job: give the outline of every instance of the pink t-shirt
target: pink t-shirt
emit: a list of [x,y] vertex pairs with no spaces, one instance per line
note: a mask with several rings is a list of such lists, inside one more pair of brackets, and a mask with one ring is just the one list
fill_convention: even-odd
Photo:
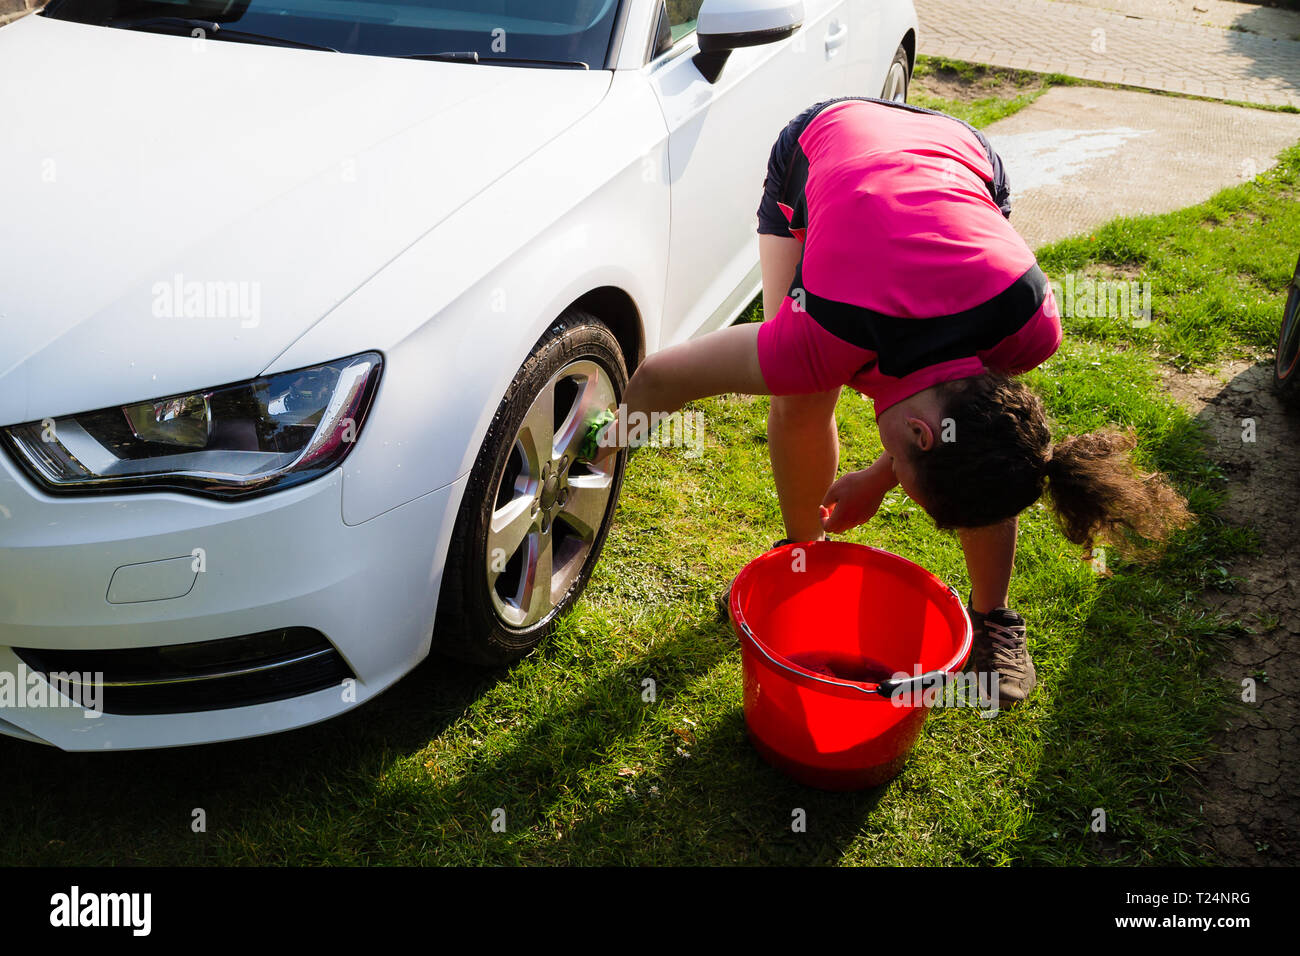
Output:
[[796,278],[777,315],[762,325],[758,338],[760,369],[772,394],[824,392],[846,384],[873,398],[877,412],[932,385],[993,370],[1014,375],[1042,364],[1060,346],[1061,330],[1056,303],[1032,253],[989,192],[995,173],[989,152],[971,128],[950,117],[877,101],[852,99],[832,103],[809,120],[797,140],[807,169],[797,203],[778,203],[804,247]]

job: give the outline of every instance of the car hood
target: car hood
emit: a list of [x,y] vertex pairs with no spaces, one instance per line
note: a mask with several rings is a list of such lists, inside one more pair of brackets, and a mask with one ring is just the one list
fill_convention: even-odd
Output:
[[353,291],[455,210],[595,107],[610,86],[608,72],[482,66],[327,53],[133,32],[29,17],[0,30],[0,180],[6,192],[0,224],[0,426],[163,396],[253,377]]

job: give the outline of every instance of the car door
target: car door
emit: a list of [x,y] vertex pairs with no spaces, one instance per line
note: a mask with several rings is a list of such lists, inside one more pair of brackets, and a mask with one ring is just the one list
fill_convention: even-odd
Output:
[[844,11],[849,30],[843,56],[844,81],[850,88],[844,95],[881,96],[889,68],[904,31],[896,25],[902,18],[900,5],[894,0],[845,0]]
[[702,0],[669,0],[666,7],[673,47],[653,59],[645,71],[663,109],[669,137],[668,158],[671,212],[669,259],[660,348],[723,325],[759,291],[757,216],[770,148],[783,127],[807,106],[832,96],[850,94],[845,52],[851,31],[843,0],[804,0],[805,20],[792,37],[773,43],[732,51],[716,82],[710,84],[692,58],[699,48],[693,31]]

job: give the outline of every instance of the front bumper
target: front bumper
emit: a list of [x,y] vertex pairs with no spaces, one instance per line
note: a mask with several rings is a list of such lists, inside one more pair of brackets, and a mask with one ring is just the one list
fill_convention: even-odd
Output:
[[[242,502],[220,502],[172,493],[55,498],[42,493],[0,452],[0,733],[51,744],[66,750],[138,749],[213,742],[273,733],[317,722],[351,709],[388,687],[427,655],[447,545],[465,478],[352,527],[342,521],[342,469],[307,484]],[[75,662],[75,653],[207,642],[287,628],[314,629],[331,645],[355,679],[281,700],[238,706],[139,714],[86,711],[49,687],[30,693],[37,678],[15,648],[29,659],[43,650]]]

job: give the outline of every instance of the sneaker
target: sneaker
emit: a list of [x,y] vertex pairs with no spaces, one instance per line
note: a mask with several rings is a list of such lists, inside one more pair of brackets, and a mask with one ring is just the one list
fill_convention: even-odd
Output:
[[[723,592],[715,596],[715,603],[721,620],[730,620],[730,597],[731,589],[734,584],[735,578],[733,577],[732,583],[728,585],[727,589]],[[794,543],[791,539],[784,538],[774,542],[769,550],[773,550]]]
[[986,615],[980,614],[968,606],[967,610],[972,621],[973,637],[971,664],[975,674],[997,673],[999,702],[1013,704],[1024,700],[1036,684],[1036,671],[1027,647],[1025,621],[1020,615],[1006,608],[997,608]]

